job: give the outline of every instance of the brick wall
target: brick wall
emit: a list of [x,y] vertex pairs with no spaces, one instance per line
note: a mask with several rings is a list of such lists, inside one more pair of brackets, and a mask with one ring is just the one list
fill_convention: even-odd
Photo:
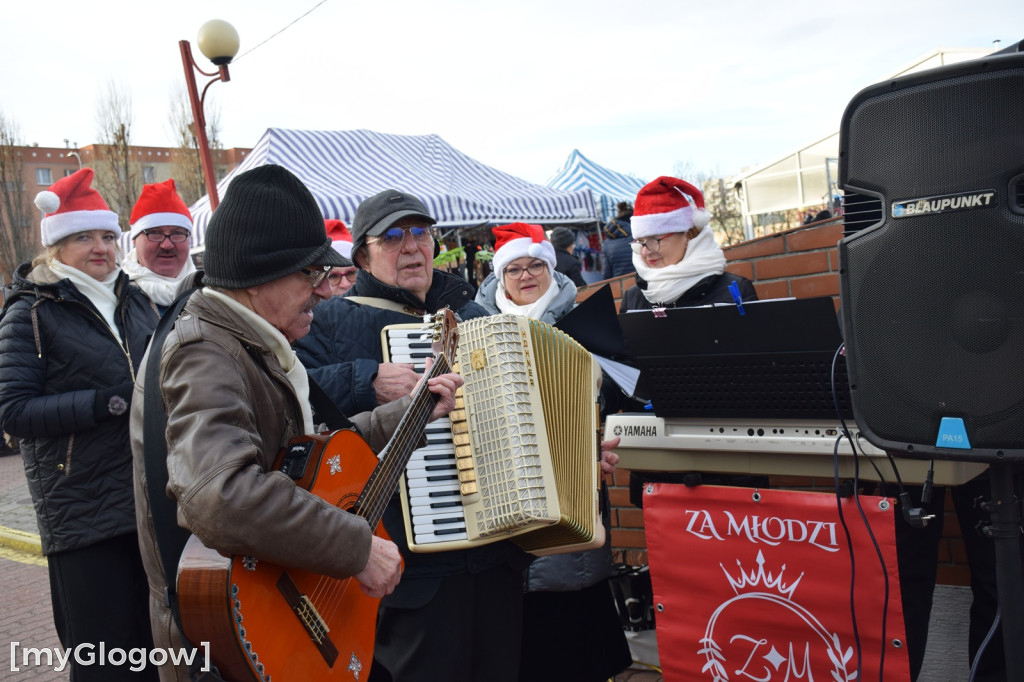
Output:
[[[738,244],[724,249],[728,262],[727,271],[752,279],[760,299],[789,297],[804,298],[824,296],[832,296],[838,311],[839,303],[839,269],[837,243],[842,237],[843,228],[840,220],[831,220],[800,227]],[[630,505],[628,494],[628,470],[620,469],[616,472],[610,492],[612,509],[612,541],[617,560],[632,565],[647,564],[646,547],[642,511]],[[969,574],[957,519],[948,495],[944,525],[944,535],[939,552],[938,583],[951,585],[969,585]],[[772,476],[772,486],[811,490],[831,490],[833,486],[831,479]],[[582,300],[608,283],[617,303],[623,292],[634,284],[634,275],[598,282],[580,289],[578,300]]]

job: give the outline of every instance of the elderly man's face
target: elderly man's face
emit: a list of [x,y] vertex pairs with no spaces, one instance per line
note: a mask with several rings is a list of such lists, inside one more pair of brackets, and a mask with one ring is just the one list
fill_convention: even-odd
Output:
[[[190,232],[182,227],[172,226],[163,226],[146,229],[134,238],[134,245],[139,263],[153,272],[159,275],[171,278],[177,277],[185,266],[186,261],[189,257]],[[185,237],[179,244],[171,239],[181,239]]]
[[[313,318],[312,308],[321,301],[330,298],[332,294],[326,274],[321,272],[321,268],[311,267],[248,289],[252,309],[285,336],[290,344],[308,334]],[[306,273],[312,273],[321,278],[314,286],[314,277]]]
[[430,224],[422,219],[410,216],[395,223],[391,228],[406,228],[406,233],[397,248],[392,248],[382,243],[378,237],[369,237],[366,242],[366,246],[359,255],[361,267],[382,282],[411,292],[424,301],[432,282],[434,242],[432,238],[420,240],[414,239],[407,229],[413,227],[430,229]]

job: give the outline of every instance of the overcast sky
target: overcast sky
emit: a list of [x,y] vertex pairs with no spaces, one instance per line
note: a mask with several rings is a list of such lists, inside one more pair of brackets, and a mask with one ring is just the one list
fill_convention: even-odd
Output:
[[1001,48],[1024,39],[1024,0],[860,0],[856,2],[732,0],[520,0],[498,3],[485,0],[291,0],[181,0],[162,4],[124,0],[91,3],[51,0],[45,3],[5,3],[0,31],[0,113],[19,126],[24,142],[63,147],[65,138],[83,147],[98,140],[96,113],[110,82],[130,93],[134,112],[132,140],[136,145],[172,146],[168,112],[175,90],[185,92],[178,40],[190,40],[202,68],[210,66],[195,45],[199,26],[213,18],[230,21],[241,36],[241,51],[231,67],[231,82],[212,85],[206,107],[219,109],[222,141],[228,147],[252,147],[269,127],[324,130],[367,129],[396,134],[435,134],[480,161],[533,182],[546,183],[575,148],[602,165],[649,180],[681,166],[691,171],[726,176],[774,159],[838,130],[845,106],[860,89],[884,79],[937,48]]

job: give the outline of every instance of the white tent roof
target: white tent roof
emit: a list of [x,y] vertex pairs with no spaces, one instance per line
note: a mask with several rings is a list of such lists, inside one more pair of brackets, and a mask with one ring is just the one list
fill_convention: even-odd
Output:
[[636,193],[647,183],[635,177],[611,170],[592,161],[574,149],[558,172],[547,182],[546,186],[567,191],[580,191],[589,189],[593,195],[596,211],[602,222],[606,222],[616,215],[615,204],[621,201],[635,203]]
[[[520,221],[549,225],[593,223],[597,218],[589,190],[565,191],[534,184],[480,163],[460,152],[436,135],[411,136],[385,134],[367,130],[339,131],[314,131],[271,128],[267,130],[245,160],[217,185],[221,201],[234,176],[253,167],[269,164],[278,164],[290,170],[310,189],[326,218],[339,219],[350,225],[358,205],[364,199],[385,189],[392,188],[413,194],[422,200],[440,227],[454,228],[481,224]],[[205,229],[210,217],[208,197],[204,197],[190,207],[195,225],[193,247],[203,246]]]

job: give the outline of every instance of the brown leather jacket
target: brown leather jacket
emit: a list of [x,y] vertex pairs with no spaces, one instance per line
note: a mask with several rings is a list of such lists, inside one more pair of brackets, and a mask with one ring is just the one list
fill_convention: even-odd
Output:
[[[192,296],[166,340],[161,353],[161,390],[168,413],[167,431],[169,484],[168,493],[178,501],[178,523],[200,538],[204,544],[225,554],[248,554],[267,561],[339,578],[360,573],[369,558],[371,530],[364,519],[343,511],[300,488],[285,474],[271,470],[278,451],[302,431],[301,409],[296,394],[273,353],[265,347],[256,331],[223,303],[198,292]],[[148,353],[139,371],[131,418],[131,441],[134,459],[136,511],[142,556],[149,581],[151,618],[157,648],[182,645],[164,602],[165,580],[151,522],[142,448],[145,364],[154,356]],[[371,448],[377,452],[385,445],[411,401],[406,398],[351,418]],[[187,679],[187,672],[162,668],[161,680]]]

